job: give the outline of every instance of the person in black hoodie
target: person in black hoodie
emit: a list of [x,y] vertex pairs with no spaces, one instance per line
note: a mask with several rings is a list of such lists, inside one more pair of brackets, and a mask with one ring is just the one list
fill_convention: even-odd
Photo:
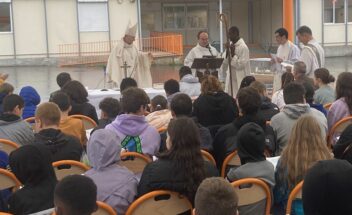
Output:
[[[216,135],[213,143],[214,151],[214,157],[216,161],[218,168],[221,169],[222,164],[227,155],[237,149],[237,134],[240,128],[247,123],[252,122],[257,124],[262,127],[266,134],[266,139],[269,132],[273,133],[272,129],[268,131],[265,120],[262,116],[258,114],[261,104],[261,99],[259,94],[254,88],[250,87],[246,87],[241,89],[240,89],[237,95],[237,99],[239,107],[240,113],[240,117],[237,118],[232,122],[224,126],[219,129]],[[268,143],[266,143],[268,148],[273,151],[275,150],[275,146],[268,146]]]
[[197,117],[199,123],[206,127],[210,126],[219,125],[223,125],[232,122],[238,115],[238,111],[235,99],[233,98],[222,90],[221,85],[217,78],[211,75],[204,77],[201,86],[201,95],[194,101],[193,106],[193,116]]
[[352,125],[349,125],[342,133],[339,139],[335,145],[333,147],[334,158],[341,159],[346,160],[352,164]]
[[23,188],[18,190],[11,195],[8,202],[9,206],[9,212],[13,214],[30,214],[50,209],[54,207],[53,196],[54,198],[54,191],[57,180],[52,165],[52,158],[50,153],[43,145],[25,145],[12,152],[9,157],[9,163],[11,170],[17,178],[23,185]]
[[84,86],[78,81],[74,80],[67,82],[62,88],[62,91],[66,93],[70,98],[71,100],[71,104],[72,108],[70,112],[69,111],[69,115],[73,115],[77,114],[84,115],[91,118],[92,119],[98,124],[98,118],[95,107],[91,104],[88,101],[88,93]]
[[121,112],[120,102],[116,99],[111,97],[106,97],[99,103],[99,107],[101,111],[101,115],[99,121],[98,126],[93,129],[91,133],[91,134],[96,130],[105,128],[105,126],[113,122],[118,114]]
[[63,133],[58,129],[60,121],[60,110],[58,106],[54,103],[50,102],[46,102],[38,106],[35,115],[35,128],[36,132],[35,137],[34,144],[41,144],[47,147],[51,153],[53,157],[53,162],[63,160],[73,160],[80,161],[81,156],[82,152],[82,147],[79,140],[75,137],[67,135]]
[[280,111],[277,105],[273,104],[270,99],[270,98],[267,97],[266,87],[265,86],[262,82],[256,81],[255,81],[251,83],[250,86],[251,87],[258,91],[259,94],[261,98],[261,105],[259,110],[259,114],[267,121],[270,121],[272,117],[273,116],[278,113],[280,112]]

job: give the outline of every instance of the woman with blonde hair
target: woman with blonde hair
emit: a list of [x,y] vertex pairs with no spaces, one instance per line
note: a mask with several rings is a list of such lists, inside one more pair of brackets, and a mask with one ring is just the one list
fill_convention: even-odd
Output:
[[193,115],[198,118],[199,123],[206,127],[214,125],[223,125],[232,122],[238,115],[238,110],[235,99],[223,91],[221,84],[217,78],[211,75],[207,75],[209,76],[205,76],[201,84],[201,95],[194,101],[193,106]]
[[[329,150],[318,123],[313,116],[305,115],[299,118],[292,130],[290,138],[287,145],[284,149],[278,162],[275,174],[276,186],[275,184],[274,190],[275,210],[279,210],[275,214],[284,214],[289,194],[296,185],[303,179],[310,167],[318,161],[332,159],[332,155]],[[291,214],[303,214],[302,201],[294,201]]]

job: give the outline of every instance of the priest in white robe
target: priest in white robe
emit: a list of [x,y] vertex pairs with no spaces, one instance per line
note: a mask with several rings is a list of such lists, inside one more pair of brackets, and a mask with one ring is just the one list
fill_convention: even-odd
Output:
[[313,38],[311,29],[309,27],[305,26],[301,26],[296,32],[297,37],[300,42],[304,44],[301,50],[301,55],[299,60],[304,62],[306,65],[307,70],[306,71],[306,75],[311,78],[314,78],[314,72],[316,69],[324,67],[325,63],[325,55],[324,50],[318,42]]
[[288,39],[288,31],[284,28],[279,28],[279,29],[275,31],[275,38],[279,46],[277,50],[277,52],[276,59],[272,59],[277,63],[281,65],[275,67],[276,69],[274,77],[273,86],[273,90],[274,92],[280,89],[281,87],[281,78],[282,74],[287,70],[280,64],[283,62],[289,62],[293,64],[295,62],[299,60],[300,56],[300,49],[293,43],[289,40]]
[[244,77],[250,75],[251,70],[250,65],[249,49],[243,39],[239,35],[239,30],[235,25],[229,29],[230,49],[231,54],[232,58],[231,62],[232,84],[232,93],[231,88],[229,70],[229,66],[227,57],[226,57],[228,53],[225,52],[225,58],[221,70],[226,73],[225,92],[226,92],[234,97],[236,97],[241,82]]
[[138,87],[143,88],[147,88],[152,87],[152,79],[150,71],[151,63],[153,58],[150,53],[140,52],[134,44],[137,28],[137,24],[132,26],[128,26],[123,39],[119,41],[112,51],[109,57],[106,70],[108,76],[109,82],[113,82],[114,84],[119,86],[122,80],[127,77],[130,77],[136,80]]
[[[184,60],[184,65],[190,67],[190,69],[192,65],[195,58],[201,58],[205,56],[209,56],[218,57],[219,53],[218,52],[214,47],[209,44],[208,33],[205,31],[201,31],[197,33],[198,43],[194,48],[193,47],[187,55]],[[195,69],[192,69],[192,73],[195,77],[196,71]],[[204,69],[197,70],[203,73],[206,70]]]

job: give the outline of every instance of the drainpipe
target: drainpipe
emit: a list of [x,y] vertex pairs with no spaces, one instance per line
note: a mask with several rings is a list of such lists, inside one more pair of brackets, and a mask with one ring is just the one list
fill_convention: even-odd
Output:
[[141,20],[141,4],[140,0],[137,0],[137,14],[138,24],[138,28],[139,44],[139,48],[142,52],[143,49],[142,38],[142,27],[141,23],[142,25]]
[[[219,22],[219,26],[220,40],[220,51],[222,54],[223,50],[223,24],[220,20]],[[219,0],[219,14],[223,13],[223,9],[222,0]]]

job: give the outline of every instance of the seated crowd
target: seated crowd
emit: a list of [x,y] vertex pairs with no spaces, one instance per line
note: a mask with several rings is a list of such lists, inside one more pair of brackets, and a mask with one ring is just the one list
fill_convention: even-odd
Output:
[[[49,102],[41,102],[40,97],[34,88],[29,86],[22,88],[19,95],[15,94],[13,86],[5,81],[0,82],[0,138],[14,142],[19,147],[8,154],[0,148],[0,168],[10,170],[23,186],[17,190],[8,189],[0,190],[0,211],[16,214],[31,214],[39,212],[50,215],[54,210],[57,215],[91,214],[98,210],[98,201],[106,203],[118,214],[125,214],[135,200],[152,191],[167,190],[176,192],[187,198],[194,209],[182,214],[208,215],[265,214],[268,198],[272,199],[270,207],[271,214],[278,215],[285,214],[290,192],[303,180],[302,199],[293,200],[290,214],[352,214],[351,195],[348,190],[352,187],[352,125],[347,126],[342,133],[327,137],[336,123],[352,114],[352,72],[343,72],[337,78],[335,89],[328,84],[336,80],[325,67],[314,71],[314,80],[306,76],[306,66],[300,60],[294,64],[293,73],[285,72],[281,78],[281,88],[270,97],[265,84],[250,76],[243,78],[238,94],[233,97],[225,93],[218,79],[213,75],[204,76],[201,82],[193,76],[190,68],[182,67],[179,72],[180,81],[170,79],[163,84],[166,96],[160,95],[150,98],[145,91],[137,86],[137,82],[131,78],[124,79],[121,84],[121,100],[109,97],[102,100],[99,105],[101,112],[99,120],[95,107],[89,103],[87,91],[80,82],[72,79],[68,73],[58,74],[57,80],[60,90],[51,93]],[[240,189],[248,188],[248,184],[235,187],[234,183],[250,178],[260,179],[268,187],[270,196],[255,203],[243,204]],[[70,175],[58,181],[52,163],[61,160],[81,161],[90,166],[84,175]],[[143,155],[148,162],[140,173],[125,166],[125,161],[132,161],[137,157],[123,154],[127,152],[135,152]],[[79,114],[91,118],[97,125],[93,130],[87,130],[82,120],[70,116]],[[227,165],[228,155],[238,158],[239,164]],[[213,156],[214,161],[205,158],[205,154]],[[34,121],[24,120],[31,117]]]

